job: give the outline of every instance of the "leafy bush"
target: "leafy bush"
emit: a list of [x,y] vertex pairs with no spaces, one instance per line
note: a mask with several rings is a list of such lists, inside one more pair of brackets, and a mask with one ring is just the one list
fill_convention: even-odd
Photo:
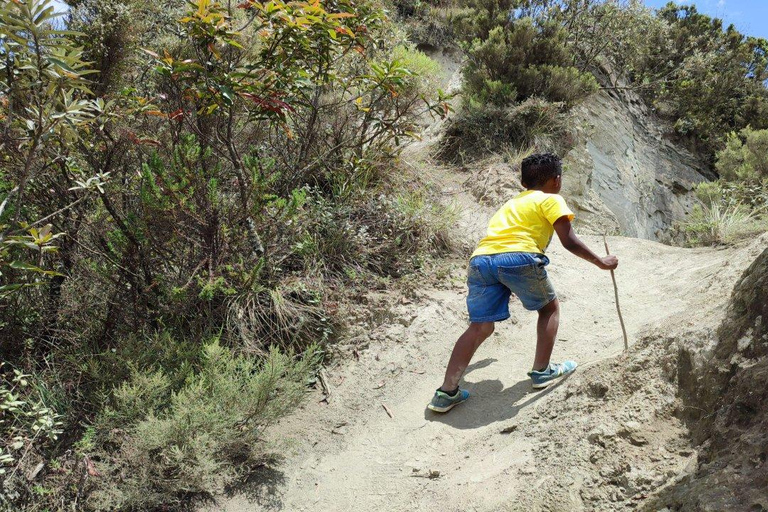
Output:
[[399,45],[394,48],[391,57],[393,61],[397,62],[412,73],[417,79],[411,81],[410,88],[420,96],[424,96],[433,92],[436,88],[439,82],[439,76],[441,72],[441,67],[439,63],[429,57],[424,53],[410,46]]
[[318,361],[318,352],[312,347],[298,360],[291,354],[272,349],[263,361],[255,362],[251,357],[239,356],[215,341],[203,346],[200,368],[186,379],[181,387],[174,389],[171,377],[160,371],[138,372],[117,387],[111,404],[97,418],[95,428],[98,444],[104,447],[95,455],[96,469],[103,475],[92,483],[95,487],[89,499],[90,506],[96,509],[147,510],[161,505],[177,507],[191,496],[213,493],[234,482],[249,468],[266,460],[270,455],[260,443],[263,430],[300,402],[310,375]]
[[762,181],[768,181],[768,129],[762,130],[754,130],[746,128],[738,134],[732,133],[728,136],[726,147],[716,154],[716,168],[723,179],[733,182],[737,181],[755,183]]
[[467,43],[468,65],[464,68],[465,84],[464,93],[469,100],[501,106],[511,105],[531,97],[539,97],[552,102],[562,102],[568,107],[588,96],[597,89],[597,82],[591,74],[580,71],[571,65],[573,60],[566,44],[566,32],[556,21],[540,20],[524,17],[491,28],[486,38],[475,38]]
[[343,276],[353,269],[357,275],[368,273],[396,277],[413,271],[417,265],[405,255],[411,255],[417,259],[424,254],[443,254],[452,248],[450,237],[450,227],[455,215],[451,208],[433,202],[428,192],[403,191],[392,197],[381,194],[367,194],[345,205],[338,205],[319,195],[309,196],[304,213],[295,219],[296,235],[293,255],[285,260],[285,267],[305,265],[309,262],[325,265],[324,272],[328,275]]
[[[2,482],[0,489],[0,506],[14,503],[26,498],[26,483],[28,476],[39,459],[39,453],[58,439],[63,430],[62,415],[54,409],[53,400],[43,380],[37,376],[25,374],[17,369],[9,369],[5,363],[0,362],[0,475]],[[30,463],[30,459],[34,459],[34,463]]]
[[759,210],[768,207],[768,182],[763,181],[753,182],[735,182],[721,179],[713,182],[703,182],[697,186],[695,192],[698,199],[704,204],[708,206],[716,203],[720,203],[724,205],[742,204],[754,210]]

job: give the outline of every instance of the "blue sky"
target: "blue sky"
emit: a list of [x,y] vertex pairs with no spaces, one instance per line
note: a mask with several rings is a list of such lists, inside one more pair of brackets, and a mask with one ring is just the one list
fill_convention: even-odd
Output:
[[[762,37],[768,39],[768,0],[674,0],[679,4],[694,4],[699,11],[705,14],[723,19],[726,25],[733,24],[741,32],[747,35]],[[670,0],[643,0],[646,5],[653,8],[663,7]]]
[[62,0],[53,0],[54,5],[61,11],[63,12],[67,7],[66,3]]

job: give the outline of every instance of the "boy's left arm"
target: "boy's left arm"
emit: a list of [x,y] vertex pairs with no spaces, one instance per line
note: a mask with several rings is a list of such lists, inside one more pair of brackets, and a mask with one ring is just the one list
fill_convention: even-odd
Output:
[[606,270],[612,270],[616,268],[618,264],[618,257],[611,255],[601,257],[592,252],[577,236],[573,230],[569,216],[565,215],[554,221],[553,226],[564,248],[579,257],[594,264],[600,268]]

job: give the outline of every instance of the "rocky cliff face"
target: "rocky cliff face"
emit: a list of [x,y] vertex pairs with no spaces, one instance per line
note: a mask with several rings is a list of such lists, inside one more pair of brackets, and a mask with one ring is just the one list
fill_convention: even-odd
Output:
[[664,133],[669,129],[656,120],[644,103],[635,94],[600,91],[575,109],[578,135],[577,144],[564,159],[565,173],[563,193],[576,208],[583,226],[592,231],[601,232],[607,231],[628,236],[663,241],[668,238],[668,229],[676,221],[684,219],[696,202],[693,190],[695,184],[715,177],[697,157],[665,138]]
[[[576,226],[582,232],[618,234],[664,242],[670,239],[670,227],[677,221],[685,219],[696,203],[694,186],[703,181],[715,179],[716,175],[695,155],[668,139],[671,127],[660,121],[636,94],[627,90],[601,90],[573,110],[577,142],[564,159],[565,172],[563,194],[577,214]],[[519,162],[511,165],[504,156],[498,155],[469,164],[471,175],[466,184],[478,202],[495,209],[523,188],[519,182]],[[460,94],[462,60],[460,53],[423,45],[419,48],[442,65],[442,73],[436,79],[440,87],[449,93]],[[416,144],[417,148],[438,137],[445,125],[425,118],[425,143]]]

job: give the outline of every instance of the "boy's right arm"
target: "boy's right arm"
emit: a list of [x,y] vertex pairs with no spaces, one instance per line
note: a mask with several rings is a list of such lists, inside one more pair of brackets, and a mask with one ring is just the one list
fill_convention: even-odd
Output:
[[562,216],[553,225],[553,226],[561,242],[565,249],[605,270],[612,270],[616,268],[618,264],[618,257],[611,255],[603,257],[598,256],[594,253],[578,238],[573,230],[568,216]]

